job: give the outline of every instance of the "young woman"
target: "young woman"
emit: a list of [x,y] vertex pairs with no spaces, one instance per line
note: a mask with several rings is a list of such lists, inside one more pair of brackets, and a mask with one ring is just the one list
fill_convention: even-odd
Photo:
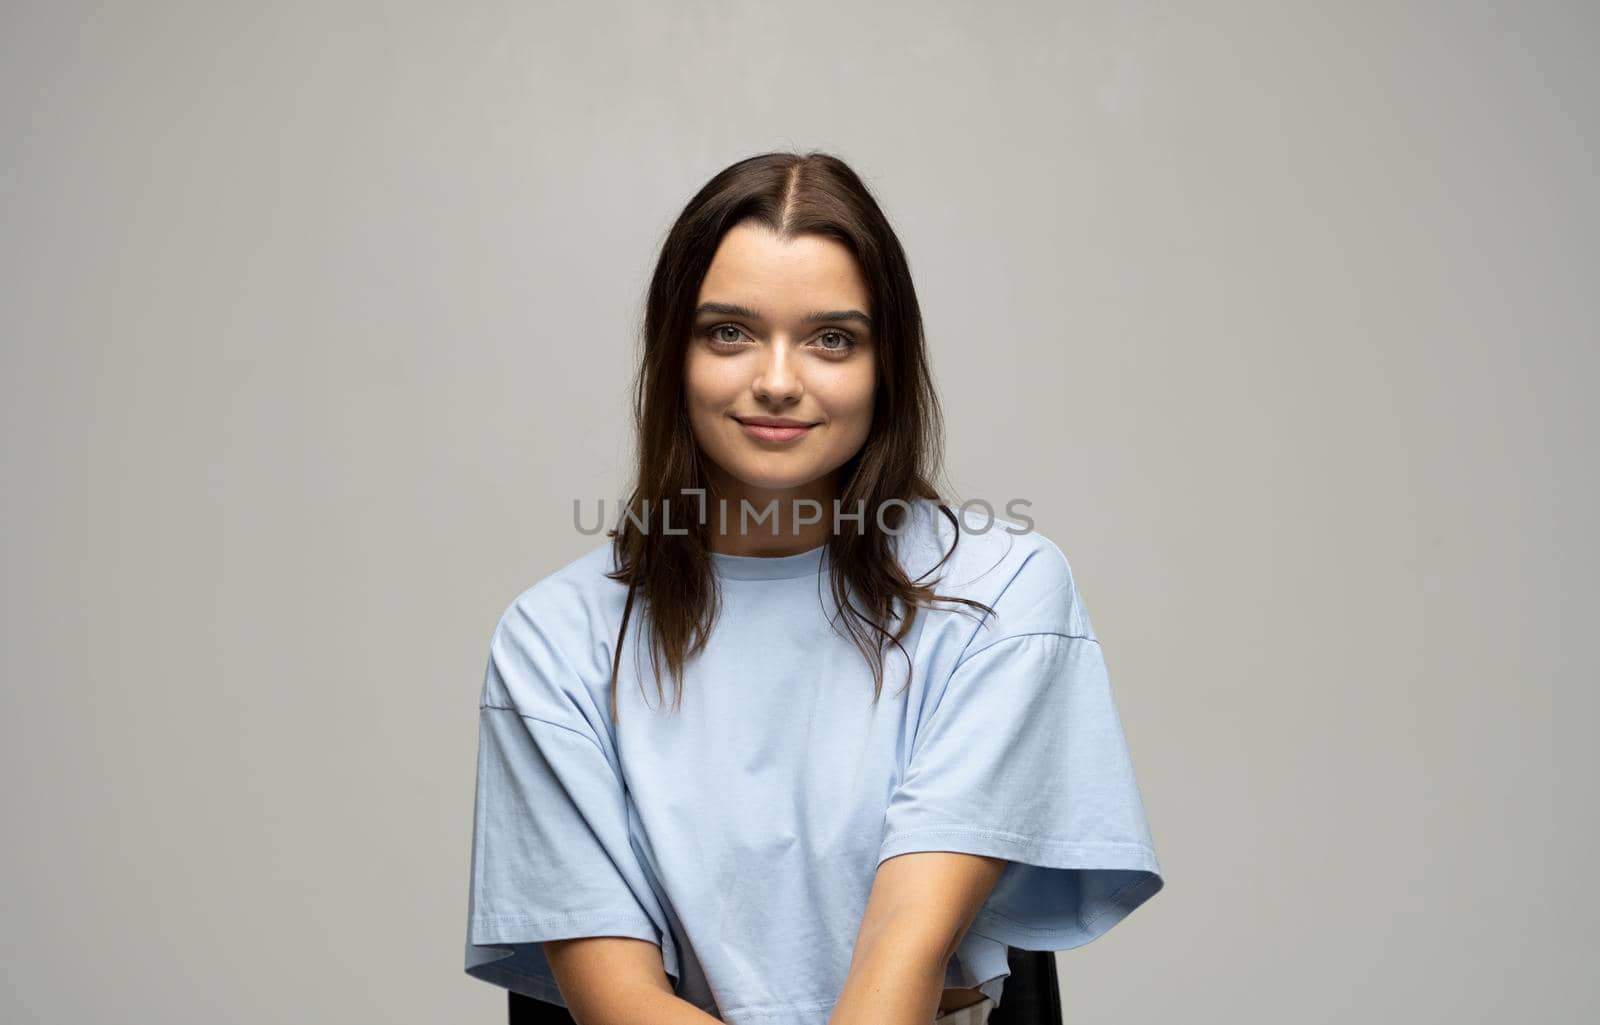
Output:
[[908,261],[884,215],[856,174],[834,156],[763,154],[723,169],[689,202],[669,234],[650,283],[635,401],[638,473],[612,537],[514,599],[494,629],[482,692],[466,962],[472,976],[569,1009],[580,1025],[981,1025],[1002,998],[1009,949],[1067,950],[1100,936],[1163,886],[1101,649],[1061,549],[1017,520],[952,510],[933,486],[942,433]]

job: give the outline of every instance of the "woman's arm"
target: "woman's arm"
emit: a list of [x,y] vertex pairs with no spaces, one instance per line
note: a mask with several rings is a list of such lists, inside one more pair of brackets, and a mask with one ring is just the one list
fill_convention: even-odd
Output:
[[929,1025],[936,1015],[944,988],[945,969],[975,916],[999,880],[1007,860],[955,852],[911,852],[886,859],[878,868],[855,946],[847,979],[828,1025]]
[[577,1025],[720,1025],[718,1020],[675,994],[663,966],[660,947],[647,941],[628,937],[600,936],[544,942],[543,948],[562,995]]

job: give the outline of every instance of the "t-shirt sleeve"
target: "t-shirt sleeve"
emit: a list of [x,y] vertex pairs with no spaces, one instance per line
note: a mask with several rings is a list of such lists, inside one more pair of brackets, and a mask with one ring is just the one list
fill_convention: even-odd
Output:
[[1023,950],[1065,950],[1098,938],[1160,890],[1163,882],[1102,651],[1068,581],[1042,608],[1065,610],[1053,618],[1022,612],[1020,629],[975,640],[951,673],[941,695],[919,730],[904,778],[892,795],[878,861],[913,851],[956,851],[1007,859],[1010,863],[968,930]]
[[590,936],[633,937],[662,945],[665,971],[676,977],[676,959],[661,910],[631,842],[625,790],[618,769],[590,718],[603,710],[589,708],[583,687],[545,631],[515,609],[503,617],[492,638],[478,715],[478,743],[465,968],[472,977],[565,1007],[542,947],[543,941]]

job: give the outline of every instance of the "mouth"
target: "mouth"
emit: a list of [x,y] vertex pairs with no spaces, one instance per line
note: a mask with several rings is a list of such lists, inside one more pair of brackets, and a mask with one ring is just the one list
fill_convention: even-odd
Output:
[[818,424],[788,419],[760,417],[744,418],[734,417],[744,432],[754,439],[771,442],[791,442],[803,436]]

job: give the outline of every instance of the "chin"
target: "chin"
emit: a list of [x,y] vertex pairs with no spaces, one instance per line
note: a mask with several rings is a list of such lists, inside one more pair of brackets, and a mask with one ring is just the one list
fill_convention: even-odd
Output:
[[735,472],[732,476],[747,487],[773,491],[781,491],[797,489],[808,483],[814,478],[803,475],[794,475],[770,476],[757,473],[741,473]]

